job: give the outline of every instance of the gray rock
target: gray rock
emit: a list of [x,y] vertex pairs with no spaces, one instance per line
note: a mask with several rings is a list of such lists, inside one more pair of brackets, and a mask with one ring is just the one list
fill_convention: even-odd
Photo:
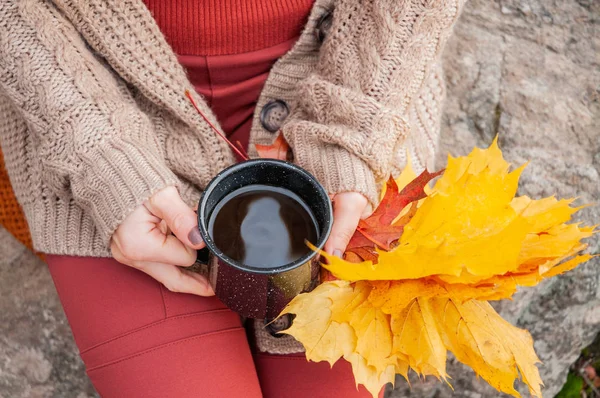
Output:
[[[600,71],[598,53],[600,38],[597,31],[600,3],[532,0],[490,2],[483,0],[469,1],[445,53],[445,63],[448,86],[448,96],[440,146],[438,165],[443,167],[446,153],[465,155],[475,146],[486,147],[497,133],[506,158],[515,166],[531,160],[522,177],[520,193],[538,198],[555,194],[559,197],[579,197],[579,203],[597,203],[600,195]],[[514,324],[531,332],[537,353],[543,363],[538,367],[545,385],[544,396],[553,397],[564,384],[569,366],[600,331],[600,259],[596,258],[575,270],[531,288],[522,289],[513,300],[494,303],[501,315]],[[463,365],[451,358],[448,368],[454,390],[434,379],[423,381],[414,378],[411,390],[402,378],[397,378],[396,389],[388,393],[392,397],[503,397]],[[600,209],[594,205],[581,211],[578,220],[591,224],[600,223]],[[600,253],[599,238],[589,240],[591,253]],[[526,389],[519,389],[526,396]]]
[[45,383],[49,379],[52,368],[52,366],[44,356],[44,355],[39,349],[33,348],[25,348],[18,351],[15,356],[8,361],[8,370],[14,374],[21,374],[32,382],[39,384]]
[[43,262],[16,241],[7,231],[0,227],[0,308],[1,319],[0,326],[0,397],[6,398],[65,397],[75,397],[80,398],[96,396],[79,356],[47,268]]

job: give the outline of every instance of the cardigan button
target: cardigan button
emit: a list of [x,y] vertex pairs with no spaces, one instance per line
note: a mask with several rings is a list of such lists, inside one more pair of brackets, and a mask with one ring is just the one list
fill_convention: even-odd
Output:
[[274,133],[278,131],[282,126],[284,121],[290,113],[287,103],[281,100],[274,100],[269,102],[265,105],[261,111],[260,116],[260,121],[263,127],[269,132]]
[[291,326],[293,318],[291,314],[284,314],[284,315],[274,320],[270,320],[266,319],[264,320],[265,328],[268,332],[272,336],[277,338],[285,336],[279,332],[281,332],[287,329]]
[[321,16],[317,23],[316,28],[316,36],[319,43],[323,43],[329,32],[332,26],[333,14],[331,11],[327,11],[326,13]]

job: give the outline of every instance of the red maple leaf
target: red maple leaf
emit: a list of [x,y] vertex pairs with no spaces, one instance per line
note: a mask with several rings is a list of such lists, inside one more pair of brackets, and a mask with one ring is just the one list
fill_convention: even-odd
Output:
[[[378,247],[384,250],[391,250],[394,243],[398,241],[403,231],[404,227],[416,212],[416,202],[427,196],[424,189],[428,182],[441,174],[443,170],[431,174],[426,170],[399,192],[396,182],[391,176],[388,180],[384,197],[379,205],[372,215],[366,219],[360,221],[357,229],[350,241],[346,250],[365,260],[377,261],[372,256],[377,254],[373,248]],[[411,209],[400,219],[396,223],[392,223],[408,204],[412,204]],[[372,248],[367,252],[365,248]]]
[[346,261],[355,262],[359,263],[366,260],[372,261],[375,265],[377,263],[378,257],[377,253],[371,243],[371,246],[356,247],[351,250],[347,250],[344,254],[344,258]]

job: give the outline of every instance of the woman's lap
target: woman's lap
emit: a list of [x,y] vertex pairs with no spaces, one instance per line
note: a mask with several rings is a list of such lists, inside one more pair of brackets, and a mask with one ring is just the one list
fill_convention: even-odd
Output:
[[47,262],[88,374],[99,393],[104,397],[122,396],[135,397],[199,396],[290,397],[310,396],[337,397],[368,396],[363,389],[357,393],[348,363],[337,363],[331,371],[326,363],[309,363],[301,356],[286,356],[258,354],[253,358],[244,329],[238,316],[227,308],[217,299],[169,292],[160,284],[141,272],[109,259],[80,257],[48,256]]
[[157,282],[141,272],[110,259],[75,257],[48,256],[47,262],[88,374],[98,392],[104,397],[153,397],[220,396],[225,385],[227,393],[260,398],[261,393],[245,332],[238,316],[229,310],[216,298],[206,298],[169,292]]

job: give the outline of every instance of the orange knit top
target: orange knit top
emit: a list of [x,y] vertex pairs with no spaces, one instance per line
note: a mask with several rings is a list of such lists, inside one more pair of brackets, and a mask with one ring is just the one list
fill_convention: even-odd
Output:
[[160,0],[159,0],[143,0],[176,54],[181,55],[200,55],[209,56],[245,53],[271,47],[298,37],[302,30],[315,0]]

